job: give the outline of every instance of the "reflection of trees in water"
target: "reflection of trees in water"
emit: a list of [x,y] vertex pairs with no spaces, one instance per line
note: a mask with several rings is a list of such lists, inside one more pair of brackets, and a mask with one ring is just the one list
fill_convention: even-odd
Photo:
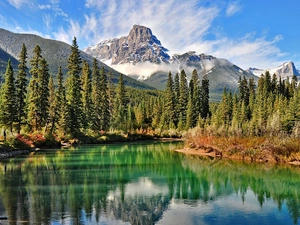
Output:
[[[30,221],[37,224],[48,224],[52,220],[68,223],[79,224],[84,223],[83,219],[99,221],[100,217],[112,215],[116,219],[135,224],[153,224],[160,219],[163,213],[169,205],[171,199],[177,199],[192,205],[199,201],[210,202],[221,196],[228,196],[234,193],[241,193],[242,201],[247,190],[252,189],[262,207],[266,199],[273,199],[278,205],[279,210],[286,201],[289,211],[296,224],[300,215],[299,178],[299,170],[288,166],[278,166],[249,164],[238,162],[231,162],[224,160],[217,160],[206,158],[187,157],[162,149],[175,148],[166,143],[143,145],[114,145],[88,148],[84,147],[79,149],[59,151],[51,156],[42,152],[24,159],[16,159],[7,164],[5,162],[1,164],[3,168],[0,175],[0,194],[8,216],[12,224],[16,221]],[[155,185],[167,187],[167,193],[152,193],[144,196],[127,194],[125,188],[140,177],[148,177]],[[4,172],[4,164],[6,164],[6,170]],[[108,197],[113,194],[113,198]]]
[[248,190],[252,190],[256,196],[261,208],[266,200],[272,199],[277,205],[279,210],[281,210],[283,204],[286,203],[289,212],[294,221],[295,225],[300,217],[300,191],[299,187],[300,179],[300,168],[287,165],[260,164],[226,160],[212,159],[205,157],[186,157],[182,162],[183,167],[191,170],[197,177],[197,179],[207,179],[214,186],[214,190],[217,192],[217,196],[224,195],[224,187],[230,188],[236,193],[240,193],[243,201],[245,200],[245,195]]

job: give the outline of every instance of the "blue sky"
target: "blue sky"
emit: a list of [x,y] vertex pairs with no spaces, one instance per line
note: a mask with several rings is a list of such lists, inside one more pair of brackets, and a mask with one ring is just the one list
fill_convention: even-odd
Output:
[[134,24],[148,26],[161,42],[163,46],[169,49],[173,53],[182,53],[192,50],[198,53],[210,54],[220,58],[225,58],[244,69],[251,67],[266,69],[275,67],[287,61],[294,61],[296,67],[300,70],[300,38],[299,20],[300,1],[296,0],[189,0],[182,1],[178,0],[60,0],[0,0],[0,27],[17,33],[32,33],[44,37],[71,43],[75,36],[81,49],[98,43],[102,40],[127,35]]

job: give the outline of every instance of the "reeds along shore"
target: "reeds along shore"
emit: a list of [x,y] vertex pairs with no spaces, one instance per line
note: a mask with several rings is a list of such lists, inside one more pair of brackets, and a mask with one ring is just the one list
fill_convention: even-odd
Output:
[[180,152],[197,155],[207,155],[235,159],[251,161],[283,163],[300,164],[300,139],[289,136],[281,137],[277,136],[249,137],[227,136],[213,136],[205,134],[201,132],[192,132],[192,131],[187,134],[185,142],[185,149],[180,150]]

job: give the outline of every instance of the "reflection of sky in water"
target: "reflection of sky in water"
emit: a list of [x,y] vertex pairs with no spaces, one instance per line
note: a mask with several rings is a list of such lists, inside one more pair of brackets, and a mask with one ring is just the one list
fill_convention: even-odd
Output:
[[245,201],[243,202],[240,194],[232,194],[229,196],[216,199],[216,200],[205,203],[201,201],[196,201],[197,203],[192,206],[186,204],[181,200],[172,201],[167,211],[165,211],[162,218],[157,224],[165,225],[186,224],[220,224],[224,225],[239,224],[247,225],[254,224],[273,224],[271,225],[280,224],[294,224],[289,215],[285,203],[282,207],[280,212],[272,200],[266,200],[263,206],[261,208],[253,192],[248,190],[245,195]]
[[[220,224],[224,225],[228,224],[242,224],[244,225],[257,224],[261,225],[266,224],[270,224],[274,225],[278,224],[293,224],[293,222],[289,215],[286,205],[284,203],[280,211],[274,201],[267,198],[261,208],[257,198],[251,190],[248,190],[245,194],[244,202],[243,203],[241,193],[234,193],[224,197],[225,196],[220,197],[206,203],[199,200],[193,200],[171,199],[168,209],[164,211],[162,216],[156,224],[163,225],[179,225],[183,224],[188,225],[205,224]],[[125,201],[133,198],[137,196],[148,198],[159,195],[166,196],[168,193],[168,187],[164,185],[159,186],[155,184],[147,177],[143,177],[126,185],[125,190]],[[112,215],[102,212],[98,223],[95,219],[95,214],[91,215],[91,219],[83,218],[82,219],[83,224],[103,224],[112,225],[119,224],[123,225],[131,223],[120,220],[116,220]],[[110,192],[107,200],[112,202],[116,201],[116,202],[120,201],[121,196],[120,189]],[[210,193],[214,193],[212,189]]]
[[[168,195],[168,188],[165,184],[164,182],[164,185],[158,185],[154,183],[147,177],[141,177],[137,180],[127,184],[125,187],[125,195],[126,197],[139,196],[144,196],[148,197],[155,196],[159,194],[166,196]],[[108,200],[113,200],[117,195],[119,198],[120,194],[121,196],[120,189],[117,190],[113,192],[111,191],[108,196]]]

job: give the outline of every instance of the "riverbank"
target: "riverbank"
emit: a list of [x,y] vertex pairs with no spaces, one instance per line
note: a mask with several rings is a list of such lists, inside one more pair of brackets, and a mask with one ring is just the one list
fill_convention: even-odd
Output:
[[97,137],[87,136],[84,135],[79,138],[63,139],[59,139],[52,136],[51,137],[47,136],[45,137],[39,134],[29,135],[18,135],[14,137],[10,137],[7,141],[0,141],[0,159],[10,158],[40,150],[40,149],[61,148],[67,148],[80,145],[108,144],[113,143],[127,142],[146,141],[163,141],[161,142],[170,141],[184,141],[180,138],[171,138],[161,137],[156,135],[138,134],[127,134],[108,133]]
[[29,154],[29,153],[33,151],[29,150],[14,150],[12,151],[0,150],[0,159],[4,159],[11,158],[21,155]]
[[214,157],[225,158],[255,162],[286,163],[296,165],[300,165],[300,140],[296,138],[288,137],[231,137],[209,136],[197,136],[197,138],[187,137],[185,141],[185,147],[176,151],[184,154]]

